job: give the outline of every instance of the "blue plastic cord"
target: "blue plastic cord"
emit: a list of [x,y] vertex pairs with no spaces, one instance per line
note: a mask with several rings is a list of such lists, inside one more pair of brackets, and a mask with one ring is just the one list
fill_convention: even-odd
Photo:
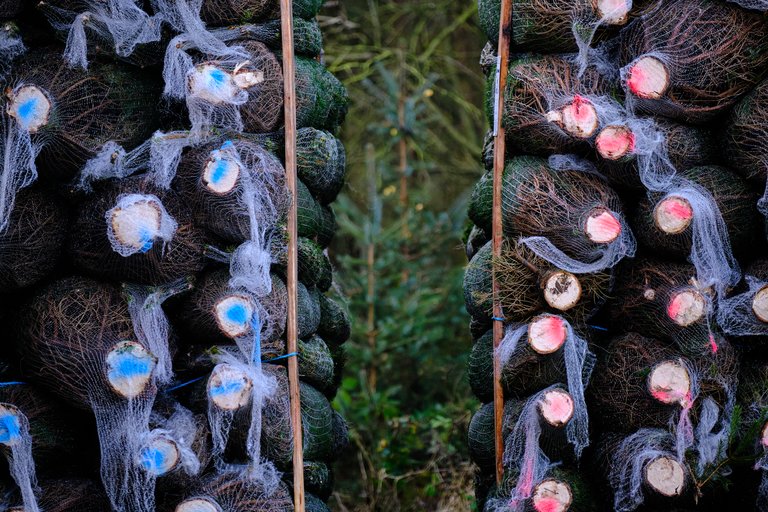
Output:
[[270,359],[266,360],[262,360],[263,363],[269,363],[285,359],[296,356],[298,356],[298,352],[293,352],[291,353],[286,354]]
[[495,316],[491,318],[493,319],[491,320],[495,321],[504,322],[505,320],[504,318],[500,317],[495,317]]
[[200,377],[199,377],[172,387],[165,390],[166,394],[171,392],[189,385],[201,380],[206,377],[205,375]]
[[589,325],[587,326],[595,330],[607,332],[609,329],[607,328],[595,325]]
[[261,362],[261,325],[258,313],[258,311],[254,311],[253,318],[251,324],[254,334],[254,342],[252,355],[251,359],[252,363]]
[[9,382],[0,382],[0,387],[5,387],[15,385],[22,385],[27,384],[26,382],[16,381],[11,381]]

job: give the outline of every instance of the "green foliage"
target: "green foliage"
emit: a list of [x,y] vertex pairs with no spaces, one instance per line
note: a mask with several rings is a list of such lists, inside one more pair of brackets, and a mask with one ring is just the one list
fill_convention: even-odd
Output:
[[337,466],[338,493],[330,503],[341,511],[469,511],[472,503],[472,471],[466,451],[466,431],[474,404],[465,373],[470,344],[461,286],[465,258],[461,243],[468,194],[482,171],[479,163],[485,126],[481,109],[483,79],[477,60],[484,42],[475,25],[476,3],[445,0],[414,2],[347,0],[327,5],[321,14],[329,68],[346,83],[351,99],[349,115],[340,135],[348,151],[348,184],[334,205],[340,230],[331,248],[332,259],[342,271],[336,275],[353,322],[352,338],[347,344],[347,372],[334,404],[350,422],[353,447]]

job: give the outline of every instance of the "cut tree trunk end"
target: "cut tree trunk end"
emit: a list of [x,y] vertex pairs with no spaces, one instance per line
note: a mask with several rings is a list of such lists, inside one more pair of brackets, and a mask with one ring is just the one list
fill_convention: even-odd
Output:
[[573,500],[573,493],[570,485],[566,482],[554,479],[546,479],[537,485],[534,489],[532,498],[534,509],[538,512],[565,512],[569,510]]
[[180,451],[175,441],[164,435],[157,435],[150,440],[148,444],[141,449],[139,457],[140,467],[147,473],[156,477],[164,475],[174,470],[179,464],[181,457]]
[[207,391],[210,402],[220,409],[226,411],[235,411],[245,406],[250,402],[253,385],[252,379],[243,370],[227,364],[222,364],[215,367],[208,381]]
[[221,331],[227,336],[233,339],[237,338],[246,334],[251,331],[251,318],[253,317],[254,305],[248,296],[239,294],[225,296],[216,302],[214,306],[214,317]]
[[106,356],[107,379],[113,391],[123,398],[128,399],[136,398],[144,392],[150,382],[157,360],[155,356],[138,343],[130,341],[124,341],[114,346]]
[[609,125],[600,131],[596,138],[595,144],[599,155],[604,159],[614,161],[618,160],[632,153],[635,148],[635,135],[628,127],[620,125]]
[[0,444],[11,447],[17,445],[21,440],[21,413],[18,408],[10,404],[2,403],[0,406]]
[[545,314],[537,317],[529,324],[528,331],[528,342],[531,348],[536,352],[543,355],[554,353],[560,349],[566,340],[567,332],[565,322],[560,316]]
[[580,300],[582,293],[582,288],[579,279],[574,275],[568,272],[562,271],[558,271],[550,274],[544,281],[544,298],[548,305],[560,311],[567,311],[576,305]]
[[574,412],[574,405],[573,400],[569,393],[563,390],[554,389],[544,394],[539,401],[538,406],[539,412],[541,416],[547,423],[553,427],[559,428],[567,424],[573,416]]
[[559,109],[547,112],[546,116],[547,120],[554,123],[574,137],[582,139],[587,139],[593,136],[597,132],[599,121],[596,109],[588,100],[576,95],[572,101]]
[[688,200],[682,197],[672,195],[659,202],[654,209],[653,215],[655,224],[662,232],[672,235],[681,233],[687,229],[692,222],[694,215],[692,208]]
[[600,244],[608,244],[614,241],[621,235],[622,229],[621,223],[612,212],[605,208],[601,207],[597,207],[590,212],[585,223],[584,230],[588,238],[593,242]]
[[162,215],[162,206],[148,196],[147,199],[134,202],[124,207],[116,208],[112,211],[110,221],[115,238],[118,243],[125,247],[145,252],[151,249],[161,230]]
[[178,505],[175,510],[175,512],[221,512],[220,506],[207,498],[194,498],[186,500]]
[[626,81],[628,87],[631,93],[639,98],[655,100],[661,98],[668,90],[670,83],[669,73],[667,67],[662,61],[655,57],[649,55],[645,55],[637,59],[630,65]]
[[764,447],[768,447],[768,422],[766,422],[763,427],[761,431],[761,436],[760,441],[762,446]]
[[203,170],[202,181],[204,187],[212,193],[218,195],[226,195],[232,192],[237,185],[241,170],[239,163],[235,162],[225,154],[218,150],[213,150],[211,155]]
[[687,327],[699,321],[704,317],[706,309],[706,301],[703,295],[699,292],[693,289],[687,289],[675,293],[671,295],[667,308],[667,315],[673,322],[682,327]]
[[238,95],[242,94],[242,90],[235,81],[234,75],[214,64],[208,63],[203,63],[195,67],[188,79],[188,86],[189,94],[194,97],[205,101],[214,105],[227,104],[242,103],[242,101],[236,102]]
[[679,404],[684,406],[686,401],[690,400],[691,381],[691,377],[684,365],[677,361],[663,361],[656,365],[652,370],[648,378],[648,385],[649,391],[655,399],[664,404]]
[[35,86],[29,85],[20,88],[7,94],[9,101],[7,108],[8,114],[16,120],[20,127],[30,133],[35,133],[41,128],[48,124],[51,107],[51,103],[44,92],[39,88]]
[[660,456],[653,460],[645,466],[644,477],[646,482],[651,489],[662,496],[669,497],[673,497],[681,495],[684,489],[686,476],[685,471],[681,464],[677,461],[667,456]]
[[593,6],[602,23],[609,25],[623,25],[627,22],[632,3],[625,0],[594,0]]
[[764,323],[768,323],[768,284],[758,290],[753,297],[752,304],[752,309],[758,320]]

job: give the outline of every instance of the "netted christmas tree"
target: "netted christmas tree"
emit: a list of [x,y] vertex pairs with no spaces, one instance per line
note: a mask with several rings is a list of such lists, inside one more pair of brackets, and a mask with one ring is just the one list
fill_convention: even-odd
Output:
[[[293,436],[287,364],[291,357],[298,361],[306,501],[311,510],[323,511],[333,490],[333,463],[348,443],[348,426],[331,405],[341,378],[350,318],[333,283],[333,269],[327,249],[337,227],[332,205],[345,183],[345,149],[335,134],[347,113],[347,91],[322,63],[322,36],[316,19],[322,1],[293,1],[297,113],[297,194],[291,197],[285,172],[284,77],[280,1],[274,0],[47,0],[40,2],[0,1],[0,152],[0,313],[7,326],[0,358],[0,446],[3,456],[0,509],[9,511],[230,512],[293,510]],[[287,351],[287,218],[292,201],[298,208],[298,351]]]
[[[764,2],[727,2],[723,0],[672,0],[589,2],[515,1],[511,20],[502,20],[500,0],[478,0],[480,22],[489,39],[480,61],[487,75],[487,116],[505,128],[506,159],[500,183],[503,241],[499,257],[492,252],[494,137],[489,133],[482,161],[486,171],[471,194],[466,245],[470,259],[463,284],[474,344],[469,361],[470,386],[482,404],[469,427],[469,451],[476,465],[477,510],[548,511],[618,510],[768,510],[768,412],[765,399],[768,317],[768,266],[765,262],[768,152],[768,33]],[[495,481],[494,358],[500,362],[503,397],[503,479]],[[512,39],[503,106],[496,108],[499,25]],[[503,336],[494,352],[493,322],[503,322]],[[502,315],[494,315],[493,273]]]

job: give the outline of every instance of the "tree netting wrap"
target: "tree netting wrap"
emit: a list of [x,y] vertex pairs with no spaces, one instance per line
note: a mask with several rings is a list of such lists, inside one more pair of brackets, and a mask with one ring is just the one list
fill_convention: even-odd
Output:
[[[85,512],[102,512],[110,508],[109,501],[100,485],[95,481],[83,478],[71,478],[44,480],[39,481],[38,500],[40,509],[49,512],[66,512],[75,510]],[[32,509],[25,506],[19,497],[12,495],[7,501],[7,512],[28,512]]]
[[[10,359],[0,384],[0,509],[17,512],[90,511],[154,512],[293,511],[291,492],[293,437],[286,365],[292,356],[298,359],[308,509],[324,511],[334,488],[332,463],[349,446],[349,426],[330,404],[342,381],[345,343],[351,335],[350,318],[334,287],[331,241],[337,226],[332,206],[346,180],[346,152],[336,133],[347,111],[347,90],[320,62],[323,41],[318,20],[319,0],[295,0],[293,21],[299,127],[295,157],[299,179],[296,198],[286,188],[282,27],[278,0],[50,0],[28,3],[0,0],[0,277]],[[294,200],[299,212],[298,349],[287,354],[287,211]]]
[[289,201],[285,185],[284,170],[279,160],[260,145],[245,138],[211,142],[199,147],[190,148],[182,157],[177,174],[177,187],[195,214],[197,223],[205,227],[213,234],[227,241],[236,243],[250,238],[252,221],[265,223],[285,215]]
[[142,142],[151,132],[151,127],[156,121],[154,109],[159,97],[158,81],[115,64],[99,63],[86,72],[62,66],[54,48],[29,50],[16,64],[5,82],[7,89],[3,101],[3,109],[17,131],[25,133],[43,149],[37,163],[40,168],[68,178],[100,150],[105,143],[112,140],[129,149]]
[[68,249],[75,264],[85,271],[95,276],[157,285],[189,275],[202,269],[203,263],[203,240],[198,227],[194,225],[189,207],[172,191],[163,191],[141,176],[105,184],[80,206],[70,237]]
[[90,280],[71,278],[52,285],[35,298],[30,306],[24,331],[25,345],[23,349],[30,369],[43,384],[78,406],[91,408],[96,418],[102,456],[101,478],[114,510],[153,510],[155,475],[148,473],[137,463],[143,435],[147,430],[153,402],[157,390],[153,375],[158,359],[141,342],[135,339],[127,304],[117,289]]
[[234,472],[224,472],[217,475],[210,475],[204,478],[194,487],[187,492],[188,496],[162,509],[171,512],[279,512],[292,510],[293,506],[289,491],[285,485],[281,484],[274,490],[267,490],[260,484],[251,480],[245,475]]
[[157,13],[151,15],[141,7],[141,3],[134,0],[109,0],[105,2],[94,0],[48,0],[37,6],[44,12],[54,29],[66,34],[66,47],[64,51],[64,57],[70,66],[88,68],[88,51],[112,54],[131,63],[153,63],[150,55],[154,53],[156,59],[161,53],[161,40],[164,36],[162,15]]
[[766,303],[768,296],[766,265],[765,261],[759,260],[745,270],[744,281],[746,288],[740,293],[735,293],[731,296],[719,302],[717,316],[718,323],[726,334],[739,337],[744,336],[752,337],[750,341],[756,337],[768,334],[766,327],[767,316]]
[[[608,29],[626,24],[634,7],[633,2],[624,0],[593,2],[586,1],[572,2],[563,2],[555,0],[527,1],[517,4],[513,13],[512,28],[513,44],[523,47],[528,51],[540,53],[557,53],[577,51],[576,34],[589,27],[603,26]],[[478,0],[481,27],[491,41],[498,41],[500,10],[501,0]]]
[[[765,366],[768,308],[766,154],[768,111],[768,28],[760,2],[708,0],[665,0],[645,2],[515,2],[510,20],[500,20],[500,0],[478,0],[480,24],[489,39],[479,61],[486,78],[485,114],[494,129],[487,133],[479,165],[485,169],[469,198],[465,246],[469,262],[464,275],[464,293],[473,344],[467,372],[472,390],[483,404],[470,424],[470,456],[477,465],[476,492],[478,510],[723,510],[729,507],[768,510],[766,457],[765,374],[752,368]],[[509,439],[525,402],[555,385],[568,392],[577,418],[585,410],[590,429],[580,465],[567,435],[530,420],[512,445]],[[590,495],[586,502],[556,500],[545,506],[536,504],[536,484],[552,477],[556,467],[592,483],[603,482],[603,496]],[[492,257],[495,126],[503,125],[507,151],[500,177],[503,243],[500,257]],[[506,411],[502,427],[508,463],[500,482],[495,484],[494,356],[501,358],[500,382]],[[570,325],[584,350],[598,358],[592,371],[569,371],[564,329],[552,329],[548,336],[530,326],[552,324]],[[499,26],[512,38],[506,87],[498,91]],[[500,349],[494,354],[494,323],[505,323]],[[498,285],[499,312],[493,312],[493,277]],[[547,493],[566,488],[552,484]]]
[[491,283],[493,264],[498,270],[500,300],[506,321],[524,320],[542,310],[551,310],[579,323],[591,317],[606,301],[612,285],[612,276],[609,270],[577,275],[562,269],[537,256],[524,244],[505,243],[500,260],[493,262],[490,243],[485,244],[475,255],[466,270],[464,278],[465,304],[471,316],[480,321],[490,321],[492,314],[492,302]]
[[0,286],[4,290],[21,289],[40,281],[53,270],[62,252],[69,225],[69,210],[61,200],[49,191],[35,188],[21,190],[16,199],[14,208],[10,215],[6,229],[0,233]]
[[[610,82],[599,74],[594,68],[589,68],[580,76],[573,56],[530,56],[522,57],[510,63],[509,76],[505,92],[504,108],[500,115],[505,127],[506,138],[514,150],[521,153],[548,156],[554,153],[564,153],[586,151],[589,147],[587,140],[596,135],[598,124],[597,113],[588,98],[604,96],[610,92]],[[490,77],[486,91],[486,103],[489,116],[493,115],[493,79]]]
[[[279,17],[279,2],[272,0],[203,0],[201,15],[204,21],[212,26],[227,25],[232,25],[242,21],[253,21]],[[293,5],[293,16],[310,20],[315,17],[322,5],[322,0],[297,0]]]
[[[519,243],[528,247],[538,256],[566,271],[578,274],[600,271],[613,266],[625,256],[634,256],[635,240],[621,211],[622,207],[620,199],[590,165],[574,159],[561,158],[549,160],[526,157],[514,157],[505,170],[502,195],[505,235],[509,238],[521,237]],[[491,230],[492,180],[484,180],[474,192],[470,214],[475,222],[486,230]]]
[[[735,101],[758,82],[768,64],[768,28],[760,16],[730,4],[705,0],[659,2],[656,8],[631,23],[621,34],[621,46],[620,61],[623,85],[627,93],[628,106],[642,111],[694,123],[707,121],[732,106]],[[695,44],[690,43],[695,34]]]
[[0,22],[0,80],[4,77],[5,73],[10,70],[10,65],[15,58],[24,53],[26,48],[21,38],[18,33],[17,27],[13,23],[9,22],[4,23]]

